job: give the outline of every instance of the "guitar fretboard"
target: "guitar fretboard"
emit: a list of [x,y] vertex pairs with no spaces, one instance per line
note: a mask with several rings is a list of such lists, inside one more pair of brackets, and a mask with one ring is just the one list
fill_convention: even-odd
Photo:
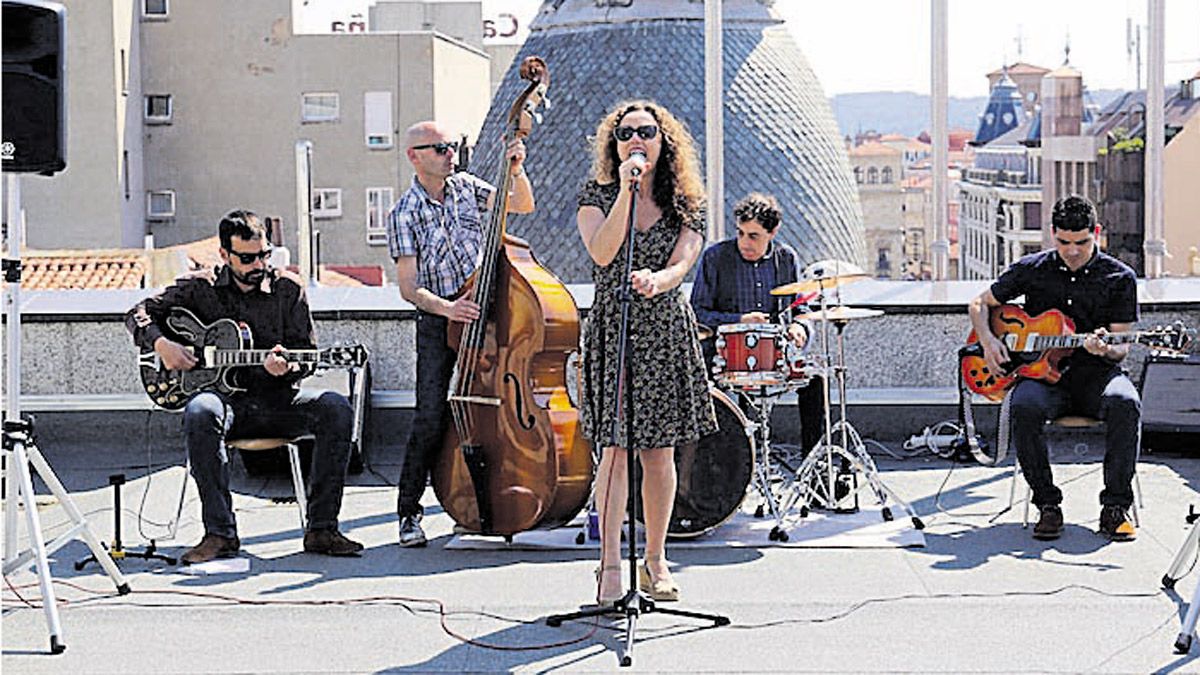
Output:
[[[218,349],[212,355],[212,360],[208,367],[239,366],[262,365],[266,360],[268,356],[275,353],[271,350],[240,350]],[[321,355],[320,350],[287,350],[281,354],[287,361],[297,363],[320,363]]]
[[[1041,351],[1056,348],[1071,348],[1082,347],[1088,335],[1084,334],[1053,335],[1041,335],[1031,336],[1031,340],[1026,343],[1026,351]],[[1138,332],[1129,333],[1110,333],[1104,337],[1104,343],[1109,344],[1121,344],[1137,342],[1150,333]]]

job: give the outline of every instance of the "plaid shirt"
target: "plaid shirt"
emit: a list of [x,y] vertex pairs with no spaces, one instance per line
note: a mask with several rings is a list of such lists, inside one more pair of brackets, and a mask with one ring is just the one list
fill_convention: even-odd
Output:
[[487,213],[486,202],[494,190],[493,186],[465,172],[460,172],[446,178],[442,203],[433,200],[414,175],[411,187],[401,196],[388,214],[387,227],[389,252],[394,261],[405,256],[417,256],[417,284],[444,298],[449,298],[460,289],[478,265],[483,233],[483,216]]

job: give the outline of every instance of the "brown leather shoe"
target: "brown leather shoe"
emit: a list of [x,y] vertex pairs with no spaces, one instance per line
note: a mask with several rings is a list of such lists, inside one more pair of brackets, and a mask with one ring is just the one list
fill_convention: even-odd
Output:
[[185,564],[197,564],[207,562],[217,558],[226,558],[235,556],[240,548],[240,542],[237,537],[229,538],[214,534],[206,533],[200,543],[183,554],[180,559]]
[[1040,517],[1034,528],[1033,535],[1035,539],[1046,541],[1058,539],[1062,534],[1064,522],[1062,511],[1060,507],[1056,505],[1039,506],[1040,513]]
[[358,556],[365,547],[361,544],[349,539],[335,529],[324,529],[306,532],[304,539],[303,546],[305,552],[334,556]]

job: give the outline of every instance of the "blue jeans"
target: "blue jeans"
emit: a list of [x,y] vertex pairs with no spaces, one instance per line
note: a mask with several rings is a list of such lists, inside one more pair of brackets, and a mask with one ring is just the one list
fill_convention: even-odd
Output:
[[1062,504],[1062,493],[1053,483],[1044,430],[1046,422],[1066,414],[1080,414],[1106,420],[1106,451],[1104,461],[1104,488],[1100,495],[1100,504],[1128,507],[1133,503],[1132,482],[1140,446],[1140,397],[1132,382],[1115,366],[1107,370],[1090,368],[1068,370],[1054,386],[1038,380],[1021,380],[1011,394],[1010,408],[1011,436],[1024,475],[1033,492],[1032,502],[1038,506]]
[[416,408],[406,446],[398,488],[397,511],[401,518],[422,513],[420,501],[425,491],[429,475],[440,453],[448,427],[448,390],[457,355],[447,344],[448,320],[442,316],[419,311],[417,315],[416,337],[417,359],[416,382]]
[[308,489],[308,531],[337,528],[346,470],[349,459],[353,410],[347,399],[339,393],[326,391],[293,393],[289,391],[276,395],[256,397],[241,395],[226,397],[213,392],[199,393],[188,402],[183,417],[186,449],[191,462],[191,472],[197,484],[202,506],[202,517],[206,533],[232,538],[237,535],[229,484],[228,452],[224,439],[295,436],[312,432],[316,438]]

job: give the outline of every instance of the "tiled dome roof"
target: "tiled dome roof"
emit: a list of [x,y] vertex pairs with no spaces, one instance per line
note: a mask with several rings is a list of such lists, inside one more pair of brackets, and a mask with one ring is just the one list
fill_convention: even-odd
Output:
[[[576,194],[592,163],[588,137],[603,114],[621,99],[646,98],[659,102],[687,123],[703,159],[705,141],[703,4],[687,0],[638,0],[610,3],[593,0],[546,0],[527,39],[498,90],[471,162],[472,173],[494,181],[503,125],[509,106],[526,84],[517,73],[523,58],[535,54],[546,60],[551,75],[548,96],[552,104],[527,141],[529,157],[526,163],[534,188],[538,208],[533,214],[510,217],[510,232],[529,241],[540,261],[567,282],[590,282],[592,266],[575,228]],[[735,231],[731,208],[743,195],[756,190],[776,195],[784,211],[780,238],[798,250],[801,261],[835,258],[866,264],[861,207],[847,157],[824,92],[799,48],[768,5],[758,0],[726,0],[724,13],[725,89],[725,205],[727,237]]]

